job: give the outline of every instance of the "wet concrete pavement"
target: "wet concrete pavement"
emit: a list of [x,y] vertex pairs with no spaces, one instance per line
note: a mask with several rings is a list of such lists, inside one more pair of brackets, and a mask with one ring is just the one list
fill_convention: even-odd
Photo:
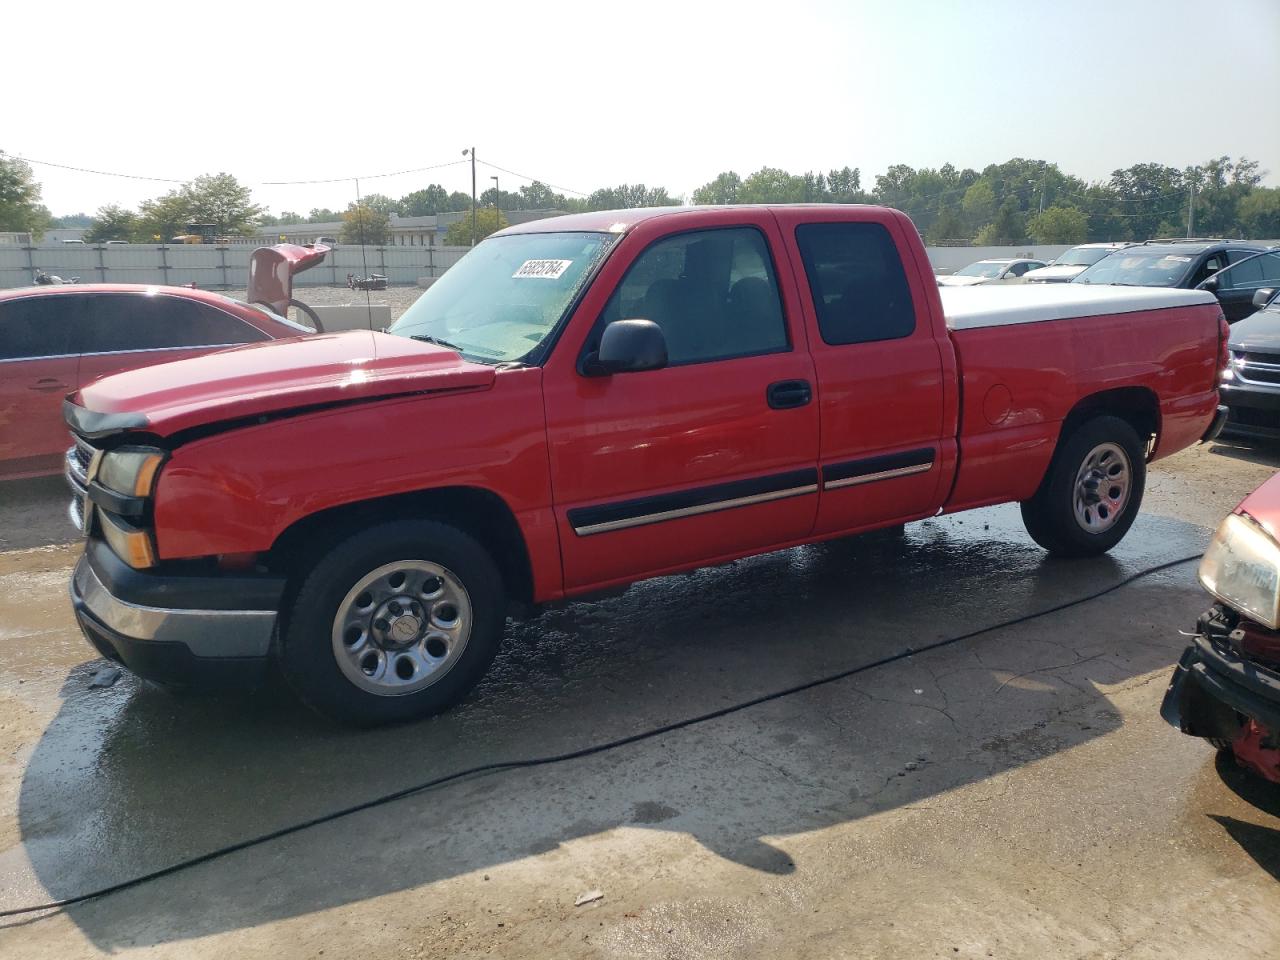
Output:
[[[151,949],[163,955],[688,957],[754,956],[1263,957],[1280,951],[1280,794],[1216,762],[1211,749],[1166,727],[1155,712],[1184,630],[1206,604],[1189,563],[1144,578],[1098,599],[622,748],[554,765],[479,776],[335,821],[43,920],[0,926],[0,956],[63,957]],[[1225,447],[1188,452],[1154,469],[1146,513],[1111,557],[1079,562],[1048,561],[1023,533],[1014,506],[912,524],[904,538],[877,536],[782,552],[640,585],[619,598],[555,610],[515,627],[489,678],[463,706],[430,722],[377,732],[341,730],[313,717],[277,689],[249,698],[176,698],[126,676],[107,690],[87,686],[96,668],[66,609],[65,580],[74,550],[58,546],[0,552],[0,908],[88,891],[273,829],[478,764],[557,754],[651,729],[1084,597],[1156,564],[1201,552],[1215,521],[1275,468],[1269,453]],[[575,908],[575,897],[594,888],[604,899]]]

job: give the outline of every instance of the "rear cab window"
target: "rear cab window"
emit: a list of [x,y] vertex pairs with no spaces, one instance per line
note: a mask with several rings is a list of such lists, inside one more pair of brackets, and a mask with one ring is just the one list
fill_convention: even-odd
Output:
[[821,337],[827,345],[844,345],[899,339],[910,336],[916,330],[916,316],[907,278],[898,250],[888,230],[882,224],[869,222],[830,222],[797,225],[795,236],[814,305]]

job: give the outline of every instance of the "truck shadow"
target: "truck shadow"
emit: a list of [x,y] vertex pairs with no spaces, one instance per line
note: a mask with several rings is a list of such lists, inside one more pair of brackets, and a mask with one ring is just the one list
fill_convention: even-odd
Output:
[[1280,469],[1280,443],[1232,437],[1215,440],[1210,451],[1215,455]]
[[[1016,508],[1002,507],[914,524],[903,538],[879,535],[784,551],[637,585],[624,596],[552,610],[513,629],[488,678],[466,703],[435,720],[393,729],[353,732],[317,720],[284,695],[182,700],[126,677],[108,691],[87,690],[88,663],[72,674],[64,702],[28,761],[17,804],[21,838],[35,875],[53,898],[69,897],[451,772],[482,764],[551,755],[639,733],[1091,594],[1145,567],[1200,551],[1207,532],[1179,521],[1144,516],[1114,556],[1077,562],[1050,561],[1021,533]],[[1172,664],[1184,642],[1175,631],[1192,621],[1204,602],[1187,564],[1087,604],[888,664],[702,724],[568,763],[472,778],[337,821],[69,911],[70,917],[100,950],[157,944],[270,923],[516,862],[622,827],[679,832],[746,868],[780,876],[796,870],[784,838],[927,800],[945,790],[996,780],[1002,773],[1103,735],[1121,723],[1103,689]]]
[[[1217,822],[1226,832],[1258,865],[1275,879],[1280,881],[1280,829],[1222,814],[1210,814],[1210,818]],[[1224,784],[1241,799],[1255,808],[1280,819],[1280,787],[1239,767],[1229,755],[1220,752],[1215,759],[1216,770]]]

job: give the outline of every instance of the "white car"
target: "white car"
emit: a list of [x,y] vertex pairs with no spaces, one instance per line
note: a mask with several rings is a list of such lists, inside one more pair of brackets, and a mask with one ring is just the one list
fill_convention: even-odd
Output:
[[970,286],[1000,280],[1019,278],[1031,271],[1047,266],[1043,261],[1032,259],[988,259],[975,262],[950,275],[940,275],[936,277],[939,286]]
[[1090,266],[1112,253],[1131,245],[1123,241],[1113,243],[1090,243],[1079,245],[1068,250],[1047,266],[1027,273],[1025,278],[1028,283],[1068,283]]

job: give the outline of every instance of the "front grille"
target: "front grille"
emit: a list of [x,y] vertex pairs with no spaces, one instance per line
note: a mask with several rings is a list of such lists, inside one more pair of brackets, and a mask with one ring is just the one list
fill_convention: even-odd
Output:
[[1270,385],[1280,385],[1280,355],[1248,352],[1233,352],[1233,364],[1236,375],[1241,381]]
[[88,496],[89,476],[97,450],[81,438],[75,436],[75,443],[66,453],[64,474],[72,493],[71,503],[69,509],[69,518],[80,532],[87,534],[91,525],[92,509]]
[[1275,414],[1265,410],[1247,407],[1231,407],[1229,415],[1229,422],[1236,425],[1252,427],[1278,429],[1280,425]]

